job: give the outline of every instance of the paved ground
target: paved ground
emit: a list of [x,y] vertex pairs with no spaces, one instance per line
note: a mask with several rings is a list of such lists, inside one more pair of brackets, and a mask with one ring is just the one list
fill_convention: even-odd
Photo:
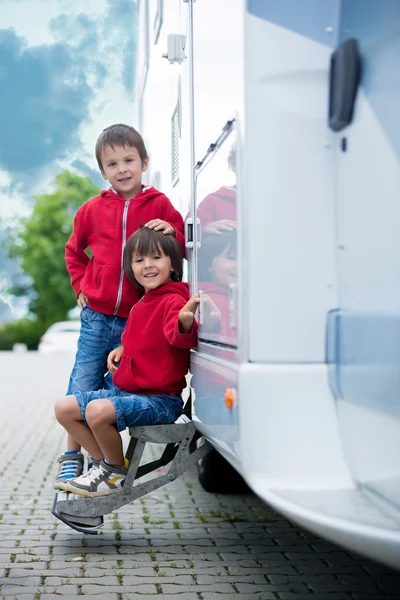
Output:
[[64,434],[52,415],[53,400],[64,392],[71,358],[51,356],[47,358],[34,353],[16,355],[0,352],[2,372],[2,395],[0,403],[0,599],[37,600],[102,596],[111,600],[145,599],[160,595],[183,600],[268,600],[313,600],[393,600],[400,597],[400,574],[350,554],[293,525],[269,509],[253,496],[218,496],[206,493],[199,486],[195,472],[189,472],[179,480],[106,518],[105,526],[99,536],[85,536],[71,530],[51,516],[50,510],[55,460],[63,448]]

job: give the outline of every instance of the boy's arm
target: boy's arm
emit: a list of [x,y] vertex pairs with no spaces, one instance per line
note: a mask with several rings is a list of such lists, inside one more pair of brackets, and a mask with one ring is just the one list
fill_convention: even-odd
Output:
[[70,276],[71,284],[77,297],[78,297],[81,290],[80,285],[82,279],[85,273],[88,264],[90,260],[85,251],[88,246],[86,233],[86,229],[84,225],[85,221],[85,212],[82,207],[75,216],[74,221],[72,234],[66,244],[65,249],[65,256],[66,266]]
[[184,224],[182,216],[174,207],[170,201],[165,197],[166,203],[166,208],[165,213],[162,218],[166,221],[172,225],[175,231],[175,236],[182,249],[183,255],[185,257],[185,247],[184,228]]
[[176,301],[171,304],[166,311],[164,325],[164,333],[167,340],[172,346],[183,348],[193,348],[197,342],[197,331],[198,327],[197,322],[194,317],[200,301],[199,294],[195,294],[182,308],[182,303]]

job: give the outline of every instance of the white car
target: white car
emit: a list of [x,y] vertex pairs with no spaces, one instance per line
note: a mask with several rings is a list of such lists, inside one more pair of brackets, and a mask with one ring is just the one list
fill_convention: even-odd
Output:
[[76,352],[80,329],[80,321],[65,321],[61,322],[57,322],[50,326],[49,328],[40,339],[38,350],[40,353],[47,354],[61,352]]

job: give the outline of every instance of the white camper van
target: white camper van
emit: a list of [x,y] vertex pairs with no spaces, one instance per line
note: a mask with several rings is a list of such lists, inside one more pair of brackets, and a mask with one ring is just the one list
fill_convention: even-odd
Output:
[[[188,275],[192,290],[201,292],[199,343],[192,355],[193,420],[198,430],[241,475],[256,494],[292,520],[337,543],[399,569],[400,565],[400,183],[400,118],[399,42],[400,3],[395,0],[302,0],[139,0],[137,88],[139,123],[151,156],[147,182],[161,189],[186,216]],[[202,483],[212,481],[213,462],[208,461]],[[214,466],[220,478],[224,464],[216,460]]]

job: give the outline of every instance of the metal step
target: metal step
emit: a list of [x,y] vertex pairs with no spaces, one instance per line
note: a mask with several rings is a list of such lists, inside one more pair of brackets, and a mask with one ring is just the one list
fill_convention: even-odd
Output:
[[[83,497],[72,493],[60,492],[55,495],[52,514],[74,529],[88,533],[97,533],[97,529],[103,524],[103,516],[145,495],[174,480],[195,464],[213,448],[208,441],[204,440],[200,446],[196,447],[196,441],[200,436],[191,419],[186,422],[182,422],[165,425],[159,425],[132,427],[129,431],[131,438],[126,454],[129,464],[128,473],[122,489],[103,497]],[[161,458],[140,466],[141,459],[147,442],[165,444],[165,448]],[[168,471],[141,483],[136,482],[143,476],[156,471],[169,463]]]

